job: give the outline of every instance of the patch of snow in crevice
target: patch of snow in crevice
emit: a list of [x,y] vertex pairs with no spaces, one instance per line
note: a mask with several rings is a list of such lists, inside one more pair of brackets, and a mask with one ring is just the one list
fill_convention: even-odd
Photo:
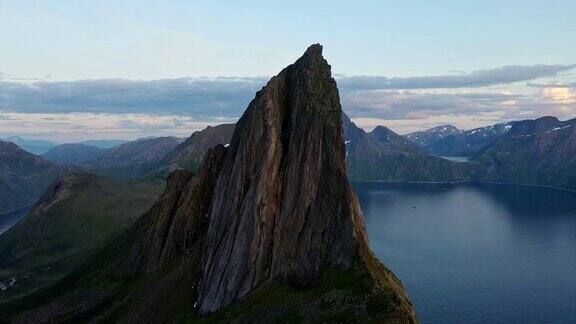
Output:
[[567,125],[569,126],[560,127],[556,127],[551,130],[550,130],[545,133],[549,133],[551,132],[560,130],[565,129],[573,126],[571,125]]

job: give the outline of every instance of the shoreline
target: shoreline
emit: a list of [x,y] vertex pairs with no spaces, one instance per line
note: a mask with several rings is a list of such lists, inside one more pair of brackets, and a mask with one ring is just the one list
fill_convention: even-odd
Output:
[[550,189],[576,193],[576,189],[571,189],[567,188],[548,185],[529,184],[523,183],[502,182],[494,181],[470,180],[446,181],[400,181],[378,180],[364,180],[358,181],[354,180],[350,180],[350,182],[355,183],[375,183],[398,184],[418,184],[427,185],[425,184],[434,185],[432,184],[439,185],[446,184],[446,185],[469,184],[489,184],[500,185],[515,186],[519,186]]

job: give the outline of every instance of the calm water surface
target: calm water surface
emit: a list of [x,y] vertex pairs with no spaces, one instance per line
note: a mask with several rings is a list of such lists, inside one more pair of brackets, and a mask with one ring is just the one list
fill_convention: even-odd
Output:
[[364,213],[372,247],[378,257],[401,278],[417,308],[418,315],[423,323],[576,323],[576,193],[543,188],[501,185],[475,185],[471,184],[449,185],[408,185],[373,183],[355,183]]

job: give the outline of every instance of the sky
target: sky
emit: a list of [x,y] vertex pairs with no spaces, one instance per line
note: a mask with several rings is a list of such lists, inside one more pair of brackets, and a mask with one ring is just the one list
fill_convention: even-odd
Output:
[[209,125],[236,121],[258,89],[272,76],[299,57],[310,44],[321,43],[339,86],[344,111],[360,126],[369,129],[378,125],[386,125],[401,134],[447,123],[466,129],[512,120],[552,115],[567,119],[576,117],[576,18],[576,1],[399,1],[166,1],[0,0],[0,137],[15,135],[65,142],[99,138],[132,139],[145,136],[185,135]]

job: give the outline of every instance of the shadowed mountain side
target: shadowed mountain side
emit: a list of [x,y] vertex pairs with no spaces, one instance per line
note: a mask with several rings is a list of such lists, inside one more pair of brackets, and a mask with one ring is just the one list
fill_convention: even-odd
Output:
[[82,164],[82,168],[89,172],[109,177],[121,179],[135,179],[144,176],[157,168],[162,159],[180,143],[179,139],[172,137],[159,137],[157,138],[148,138],[132,141],[118,146],[108,150],[96,160],[87,162]]
[[13,143],[0,141],[0,214],[2,214],[33,205],[50,184],[55,180],[68,172],[68,170],[56,164],[41,157],[25,151]]
[[225,145],[229,144],[235,128],[235,124],[223,124],[216,126],[209,126],[203,130],[194,132],[188,139],[181,143],[164,157],[160,163],[160,166],[150,174],[164,175],[176,170],[182,170],[197,171],[200,166],[207,150],[219,144]]
[[527,120],[515,122],[507,134],[479,152],[473,160],[484,168],[485,172],[483,180],[517,183],[555,186],[567,188],[576,189],[576,119],[565,121],[560,121],[555,117],[543,117],[535,120]]
[[106,153],[106,149],[100,148],[93,146],[82,144],[62,144],[52,148],[47,152],[41,155],[43,158],[61,164],[74,164],[78,165],[85,162],[95,161],[96,160]]
[[467,180],[473,179],[479,171],[475,164],[452,162],[441,158],[428,155],[421,149],[405,138],[382,126],[379,126],[369,133],[358,127],[345,116],[343,126],[346,133],[346,159],[348,175],[351,181],[382,181],[445,182]]
[[16,278],[17,286],[0,295],[0,303],[26,294],[55,282],[87,259],[99,249],[109,243],[132,224],[153,202],[159,196],[163,183],[158,180],[135,181],[125,182],[88,174],[75,174],[60,179],[51,185],[34,207],[20,222],[0,236],[0,279]]

